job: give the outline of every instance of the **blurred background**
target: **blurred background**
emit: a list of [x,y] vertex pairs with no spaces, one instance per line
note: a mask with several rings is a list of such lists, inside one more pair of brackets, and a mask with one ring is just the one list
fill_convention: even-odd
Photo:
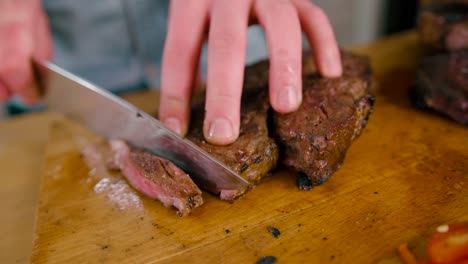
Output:
[[335,30],[337,39],[341,45],[363,44],[371,41],[383,36],[413,28],[415,25],[419,1],[415,0],[314,0],[315,3],[325,10],[328,15]]

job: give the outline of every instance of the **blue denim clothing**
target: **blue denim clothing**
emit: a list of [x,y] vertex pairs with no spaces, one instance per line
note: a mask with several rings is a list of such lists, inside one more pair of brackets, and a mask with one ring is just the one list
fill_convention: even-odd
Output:
[[[49,18],[54,44],[54,62],[66,69],[104,88],[117,92],[147,85],[151,87],[159,87],[160,71],[160,66],[167,24],[169,0],[43,0],[44,8]],[[249,29],[248,37],[247,64],[268,56],[263,32],[259,27]],[[206,45],[202,54],[202,70],[206,76]]]

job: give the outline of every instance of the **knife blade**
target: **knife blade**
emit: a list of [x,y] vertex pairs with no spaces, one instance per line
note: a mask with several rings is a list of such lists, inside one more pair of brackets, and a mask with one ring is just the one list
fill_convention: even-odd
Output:
[[166,127],[155,118],[115,95],[71,73],[48,61],[33,61],[36,70],[39,84],[43,93],[43,101],[49,110],[56,111],[61,113],[107,139],[119,139],[124,140],[133,146],[144,149],[173,162],[188,173],[195,182],[203,189],[215,193],[222,189],[232,190],[244,188],[249,184],[245,179],[188,140],[181,137]]

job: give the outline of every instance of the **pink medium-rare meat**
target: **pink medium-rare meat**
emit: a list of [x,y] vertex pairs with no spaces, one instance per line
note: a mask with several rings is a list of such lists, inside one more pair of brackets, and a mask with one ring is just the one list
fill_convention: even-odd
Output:
[[109,143],[114,155],[114,162],[131,185],[136,189],[147,196],[161,201],[166,206],[175,206],[179,211],[179,215],[182,216],[189,214],[195,208],[203,204],[202,193],[187,174],[171,162],[165,159],[144,151],[132,148],[124,142],[119,140],[111,140]]

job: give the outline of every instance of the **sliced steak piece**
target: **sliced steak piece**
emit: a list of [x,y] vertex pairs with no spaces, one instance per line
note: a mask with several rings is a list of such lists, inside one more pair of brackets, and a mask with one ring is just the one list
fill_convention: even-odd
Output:
[[204,102],[196,106],[192,112],[192,117],[191,128],[187,136],[187,138],[206,151],[240,175],[250,183],[249,188],[238,190],[219,190],[221,199],[228,200],[232,200],[239,197],[256,184],[273,169],[276,167],[278,156],[278,149],[273,139],[269,137],[267,125],[267,113],[269,106],[267,93],[264,88],[255,90],[244,92],[242,102],[241,122],[239,138],[232,144],[225,146],[212,145],[205,141],[202,130],[204,114]]
[[282,161],[285,165],[290,166],[307,175],[314,185],[319,185],[326,181],[339,168],[352,141],[358,136],[365,125],[371,109],[372,98],[367,92],[367,85],[364,80],[354,77],[345,77],[333,79],[324,79],[314,77],[304,80],[303,102],[298,111],[288,114],[275,113],[273,120],[277,137],[283,152]]
[[366,124],[372,109],[374,98],[369,92],[370,78],[371,78],[369,61],[361,56],[346,54],[342,57],[344,68],[343,77],[333,79],[321,78],[315,73],[304,73],[303,78],[303,101],[299,109],[295,112],[287,114],[273,113],[273,120],[274,132],[282,153],[281,159],[284,164],[306,174],[314,185],[319,185],[323,183],[341,166],[348,148]]
[[411,91],[411,98],[414,104],[422,108],[427,108],[432,109],[445,115],[462,124],[468,124],[468,50],[444,54],[440,54],[425,58],[422,62],[418,70],[417,77],[415,85]]
[[432,6],[427,8],[422,11],[418,19],[418,29],[422,43],[430,47],[438,49],[453,50],[468,49],[468,2],[461,2]]
[[195,208],[203,204],[202,193],[198,187],[193,182],[189,176],[170,161],[156,156],[147,152],[131,148],[125,142],[118,140],[111,140],[109,143],[114,156],[114,162],[131,185],[136,189],[151,198],[159,200],[166,206],[173,206],[178,209],[179,216],[183,216],[188,214]]

